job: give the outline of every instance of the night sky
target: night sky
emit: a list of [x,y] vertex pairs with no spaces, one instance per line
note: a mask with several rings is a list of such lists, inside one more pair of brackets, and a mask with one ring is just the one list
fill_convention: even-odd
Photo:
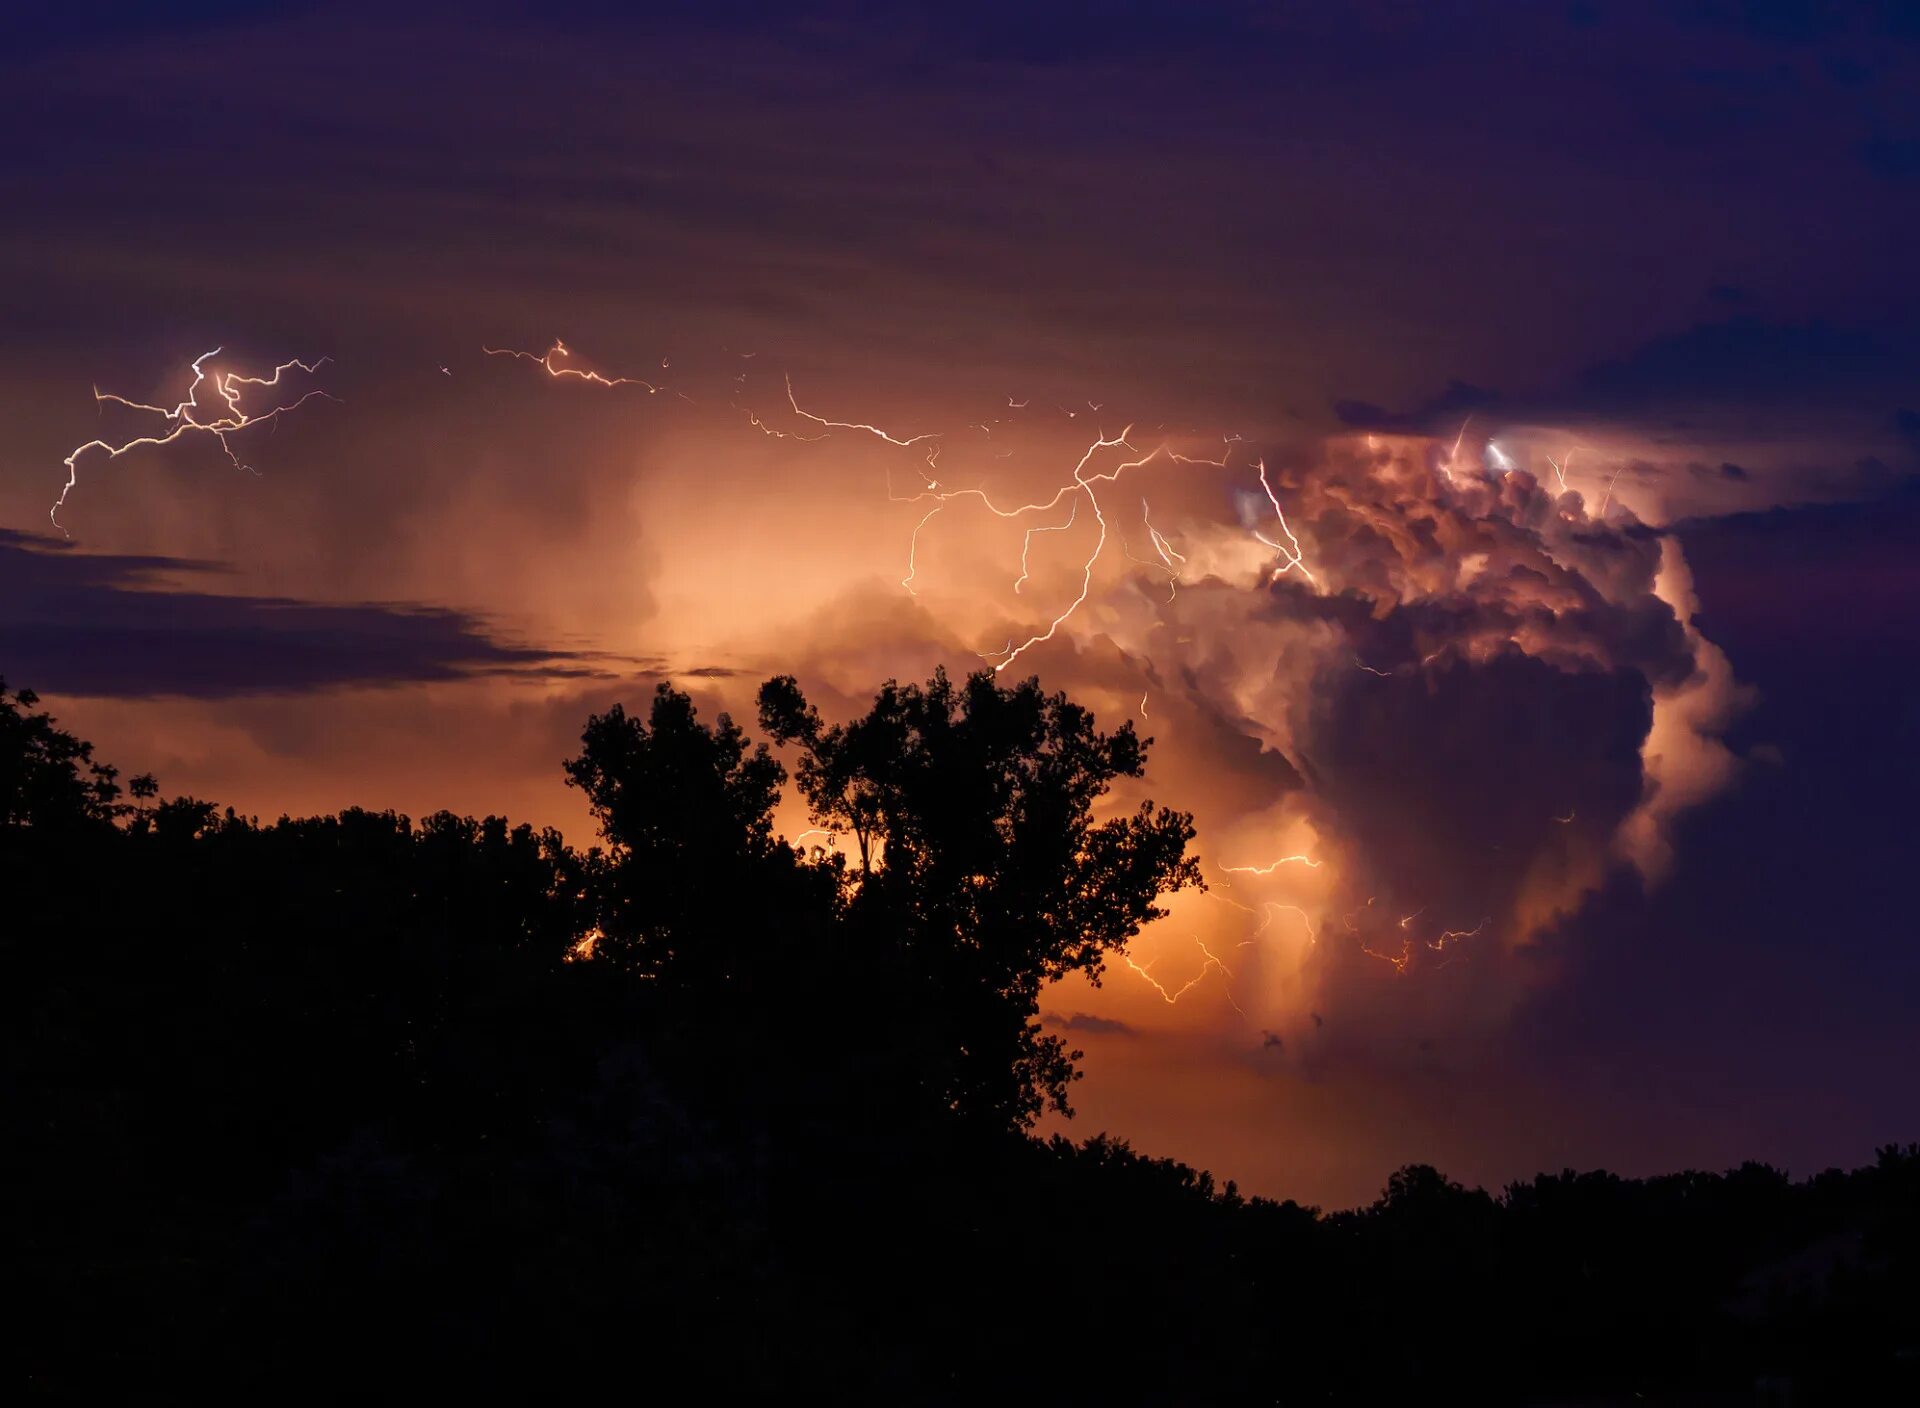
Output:
[[[54,5],[10,21],[1,55],[0,670],[126,769],[261,816],[365,806],[498,812],[591,836],[560,769],[588,714],[668,680],[747,720],[758,680],[791,671],[829,713],[851,714],[881,681],[1003,662],[1155,737],[1150,795],[1195,813],[1210,892],[1181,897],[1097,988],[1062,984],[1042,1006],[1086,1053],[1075,1132],[1107,1129],[1265,1193],[1346,1207],[1413,1159],[1490,1186],[1565,1165],[1638,1173],[1767,1158],[1802,1175],[1920,1135],[1920,930],[1911,896],[1920,733],[1920,14],[1906,4],[972,5],[929,20],[871,5],[461,6]],[[277,386],[226,383],[266,422],[214,437],[81,456],[54,522],[74,448],[170,424],[98,393],[171,409],[205,369],[260,378],[298,357]]]

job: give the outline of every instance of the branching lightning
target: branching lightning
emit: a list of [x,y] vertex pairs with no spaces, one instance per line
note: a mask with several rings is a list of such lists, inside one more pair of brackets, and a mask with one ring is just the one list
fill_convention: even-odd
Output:
[[1609,479],[1600,505],[1595,514],[1595,518],[1604,518],[1607,507],[1611,499],[1615,484],[1624,468],[1624,464],[1616,468],[1613,474]]
[[[1398,975],[1407,972],[1421,948],[1436,953],[1443,953],[1465,940],[1479,936],[1490,922],[1490,918],[1484,918],[1471,929],[1442,929],[1433,938],[1422,940],[1403,932],[1398,953],[1376,949],[1362,938],[1359,943],[1359,952],[1389,964]],[[1405,932],[1422,911],[1401,918],[1396,927]],[[1349,932],[1357,933],[1348,915],[1345,922]],[[1435,967],[1448,966],[1443,963]]]
[[795,440],[804,443],[814,443],[828,438],[825,432],[819,435],[809,436],[774,428],[765,424],[754,411],[735,404],[735,409],[741,410],[745,414],[750,425],[770,438]]
[[1023,535],[1021,557],[1021,570],[1013,585],[1013,591],[1018,594],[1029,577],[1029,555],[1033,537],[1039,533],[1063,532],[1071,528],[1076,518],[1079,504],[1077,498],[1069,505],[1069,514],[1066,522],[1058,525],[1044,525],[1028,528]]
[[[1064,429],[1047,417],[996,418],[969,423],[987,439],[985,445],[968,435],[947,436],[941,431],[913,433],[872,423],[832,418],[800,407],[791,377],[784,376],[785,395],[795,421],[773,407],[771,425],[744,404],[744,391],[732,405],[752,427],[768,437],[811,443],[845,432],[872,437],[890,449],[883,453],[888,465],[887,501],[919,505],[908,540],[903,588],[911,596],[919,585],[917,556],[923,532],[948,506],[962,500],[975,500],[995,519],[1018,524],[1021,531],[1018,574],[1011,581],[1014,596],[1031,597],[1024,590],[1033,577],[1032,551],[1039,535],[1071,533],[1078,526],[1078,512],[1084,501],[1096,521],[1096,531],[1079,535],[1060,555],[1068,558],[1048,594],[1061,590],[1076,565],[1080,580],[1068,599],[1051,603],[1021,623],[1031,634],[1009,636],[1002,648],[984,655],[996,673],[1007,669],[1029,651],[1059,636],[1083,608],[1090,615],[1103,609],[1095,593],[1095,575],[1110,545],[1117,540],[1121,555],[1152,573],[1166,573],[1169,605],[1183,584],[1190,590],[1180,606],[1181,620],[1204,608],[1213,581],[1201,574],[1213,571],[1213,540],[1204,534],[1210,525],[1179,524],[1174,532],[1200,565],[1197,569],[1152,520],[1148,496],[1140,495],[1141,525],[1153,554],[1134,557],[1139,541],[1129,506],[1106,489],[1127,474],[1151,466],[1208,466],[1231,471],[1235,479],[1237,503],[1248,507],[1232,545],[1243,574],[1251,567],[1270,585],[1295,572],[1318,593],[1327,590],[1307,561],[1309,544],[1322,567],[1347,561],[1336,546],[1338,529],[1329,517],[1312,518],[1312,507],[1303,508],[1301,495],[1321,482],[1309,477],[1297,478],[1291,467],[1285,467],[1280,488],[1303,483],[1307,490],[1288,489],[1286,506],[1264,460],[1235,449],[1239,436],[1222,437],[1225,448],[1217,459],[1181,453],[1165,443],[1144,451],[1132,441],[1135,427],[1131,422],[1112,435],[1100,428],[1092,441],[1074,440],[1068,456],[1078,449],[1078,457],[1062,482],[1032,503],[997,503],[986,487],[952,489],[939,478],[942,449],[950,447],[948,470],[961,455],[990,451],[997,456],[1013,454],[999,447],[1017,440],[1013,429],[996,436],[995,426],[1024,427],[1039,419],[1051,423],[1050,434],[1072,434],[1093,427],[1092,421]],[[194,431],[213,436],[235,467],[246,468],[228,437],[241,430],[269,421],[326,392],[313,388],[294,398],[290,391],[256,414],[246,410],[243,402],[281,386],[291,372],[314,376],[327,360],[282,362],[270,375],[252,376],[208,370],[207,364],[219,355],[219,348],[191,362],[192,381],[183,400],[172,407],[148,405],[95,389],[96,403],[113,404],[144,415],[161,417],[162,427],[120,443],[98,438],[77,447],[66,457],[67,481],[50,511],[51,521],[65,533],[58,516],[77,484],[77,466],[89,453],[114,458],[140,446],[164,446]],[[1368,908],[1359,928],[1353,923],[1360,910],[1344,916],[1349,936],[1328,943],[1350,956],[1355,950],[1390,966],[1396,974],[1435,965],[1425,954],[1445,955],[1448,959],[1495,924],[1490,916],[1470,928],[1438,928],[1439,919],[1459,922],[1464,904],[1448,915],[1454,903],[1418,889],[1404,898],[1431,900],[1435,920],[1422,920],[1429,910],[1424,906],[1397,919],[1388,909],[1387,889],[1383,887],[1380,907]],[[1224,921],[1220,929],[1208,929],[1216,946],[1234,952],[1231,933],[1251,929],[1238,943],[1242,950],[1261,943],[1284,913],[1299,917],[1307,944],[1319,944],[1315,914],[1323,925],[1339,912],[1332,902],[1312,913],[1296,904],[1265,899],[1253,905],[1212,893],[1210,898],[1245,912],[1248,921]],[[558,338],[542,355],[510,348],[483,347],[487,356],[516,358],[537,365],[553,380],[571,379],[603,388],[638,387],[653,395],[672,388],[637,377],[608,375],[578,365],[575,353]],[[1235,971],[1198,933],[1191,938],[1203,960],[1198,972],[1179,986],[1161,982],[1150,970],[1161,965],[1165,955],[1143,964],[1122,953],[1122,961],[1156,991],[1164,1002],[1173,1006],[1204,982],[1210,970],[1219,969],[1227,1000],[1237,1010]],[[1213,867],[1228,875],[1272,878],[1291,866],[1319,872],[1325,863],[1305,853],[1282,855],[1261,863]],[[894,493],[894,449],[915,451],[910,461],[922,484],[908,493]],[[1478,484],[1479,479],[1455,480],[1471,421],[1470,416],[1461,426],[1452,447],[1439,466],[1448,482]],[[1430,503],[1437,487],[1431,477],[1435,446],[1427,446],[1415,466],[1426,492],[1420,505]],[[1165,688],[1188,688],[1158,665],[1150,665],[1134,682]],[[1568,490],[1572,450],[1558,459],[1546,457],[1562,491]],[[1248,896],[1270,888],[1305,898],[1308,892],[1288,889],[1282,880],[1232,889],[1235,894]],[[794,846],[823,838],[826,850],[839,844],[832,833],[816,828],[794,837]],[[1274,517],[1270,524],[1246,482],[1250,468]],[[1395,670],[1376,667],[1354,654],[1353,667],[1382,679],[1394,677]],[[1622,466],[1609,477],[1595,517],[1604,517]],[[1458,501],[1474,501],[1474,494],[1437,494],[1441,509],[1458,509]],[[1422,657],[1427,664],[1449,649],[1464,653],[1471,641],[1455,641]],[[1143,689],[1136,712],[1143,725],[1149,720],[1149,690]],[[1176,443],[1190,449],[1202,444],[1197,434],[1182,430]],[[1489,441],[1477,441],[1488,446],[1491,464],[1499,464],[1505,455]],[[1007,397],[1007,407],[1018,412],[1034,402]],[[1574,823],[1572,810],[1546,819],[1562,825]],[[1289,504],[1304,526],[1296,533],[1286,511]],[[1055,403],[1066,418],[1075,419],[1083,412]],[[1247,533],[1273,556],[1256,553],[1246,539]],[[1157,585],[1158,576],[1129,577],[1130,586],[1142,580]],[[1103,404],[1087,401],[1086,412],[1098,416]],[[1339,666],[1354,647],[1329,657]],[[1161,613],[1161,625],[1175,621],[1174,612]],[[207,404],[198,401],[205,387],[213,388]],[[1413,652],[1382,658],[1411,660]],[[1010,548],[1011,532],[998,541]],[[1305,837],[1319,849],[1325,841]],[[1562,518],[1580,512],[1561,509]],[[1082,546],[1091,543],[1083,559],[1079,555]],[[1590,465],[1586,477],[1597,479]],[[811,423],[810,433],[799,422]]]
[[571,359],[575,354],[557,337],[545,354],[538,355],[515,349],[499,349],[483,346],[483,352],[490,356],[508,356],[525,360],[540,366],[554,379],[572,378],[609,388],[629,385],[642,387],[650,394],[656,394],[663,388],[644,379],[627,377],[608,377],[596,372],[557,364],[556,359]]
[[837,428],[863,431],[873,435],[888,443],[905,448],[918,443],[939,439],[938,433],[925,433],[901,439],[871,424],[831,420],[809,412],[799,407],[793,391],[791,377],[787,376],[786,387],[789,402],[795,414],[829,429]]
[[1231,873],[1240,873],[1260,875],[1270,875],[1282,866],[1292,864],[1300,864],[1312,869],[1319,869],[1324,863],[1302,854],[1296,854],[1282,857],[1262,866],[1219,866],[1221,870]]
[[[1093,550],[1084,564],[1081,587],[1073,602],[1051,622],[1045,631],[1034,635],[1011,651],[994,668],[996,673],[1004,670],[1029,648],[1051,639],[1062,624],[1074,614],[1084,602],[1091,589],[1093,570],[1107,542],[1107,521],[1090,481],[1083,475],[1088,462],[1099,449],[1120,446],[1134,448],[1126,443],[1131,429],[1130,424],[1111,440],[1102,434],[1081,457],[1073,472],[1074,483],[1085,495],[1099,525],[1099,533]],[[1110,475],[1094,477],[1117,478],[1125,469],[1138,466],[1144,459],[1118,467]]]
[[1317,581],[1305,565],[1300,546],[1288,523],[1277,497],[1267,478],[1266,465],[1263,457],[1258,462],[1259,481],[1275,514],[1282,532],[1290,545],[1285,548],[1255,531],[1254,537],[1289,560],[1272,574],[1275,580],[1296,567],[1309,582]]
[[[974,499],[991,515],[1008,521],[1050,512],[1067,502],[1069,511],[1064,521],[1029,524],[1023,530],[1019,571],[1012,581],[1013,592],[1020,595],[1031,578],[1033,541],[1039,534],[1067,532],[1076,525],[1082,498],[1093,513],[1098,527],[1092,548],[1081,564],[1079,591],[1043,627],[1016,643],[1011,638],[1001,650],[982,653],[998,673],[1011,665],[1027,651],[1054,638],[1085,603],[1092,590],[1094,573],[1113,533],[1106,509],[1095,487],[1163,457],[1173,463],[1225,466],[1238,436],[1224,436],[1229,451],[1216,461],[1176,453],[1164,445],[1141,455],[1131,441],[1131,423],[1114,436],[1101,431],[1080,455],[1067,480],[1047,498],[1012,507],[998,505],[984,488],[950,489],[933,475],[943,443],[942,432],[898,433],[869,421],[837,419],[802,408],[789,375],[783,378],[788,405],[795,415],[820,427],[823,433],[841,430],[863,433],[898,448],[926,447],[921,489],[906,495],[887,490],[890,501],[928,505],[909,531],[903,588],[909,595],[917,595],[919,543],[924,530],[953,500]],[[1277,542],[1256,531],[1254,536],[1282,558],[1274,577],[1297,570],[1309,581],[1316,581],[1261,461],[1257,474],[1285,542]],[[1167,573],[1170,603],[1175,597],[1185,557],[1151,521],[1150,504],[1142,497],[1142,521],[1158,561],[1132,560]],[[1096,454],[1114,447],[1134,451],[1137,456],[1103,472],[1088,471]],[[768,425],[748,409],[748,422],[768,436],[808,439]],[[992,440],[992,425],[978,420],[969,424]],[[1032,401],[1007,397],[1009,409],[1023,409]],[[1097,412],[1104,403],[1088,402],[1089,410]],[[1060,407],[1071,418],[1079,413]]]
[[1447,458],[1442,465],[1442,469],[1450,484],[1456,483],[1454,469],[1465,434],[1471,422],[1470,414],[1464,420]]
[[[278,417],[314,398],[337,399],[318,389],[309,389],[293,401],[281,403],[259,414],[248,413],[242,405],[243,388],[276,388],[289,371],[297,370],[311,377],[331,359],[323,357],[311,363],[295,358],[278,365],[269,377],[252,377],[233,372],[208,372],[204,365],[222,351],[218,346],[190,363],[193,376],[185,399],[170,408],[142,403],[94,388],[96,404],[112,403],[143,413],[160,416],[171,428],[117,443],[97,438],[77,447],[63,459],[69,477],[49,511],[50,521],[66,536],[71,537],[57,516],[77,484],[79,460],[95,449],[111,460],[139,447],[167,445],[191,433],[211,434],[235,468],[256,472],[239,458],[228,436],[255,425],[277,421]],[[202,387],[209,385],[225,409],[211,412],[197,401]]]
[[1198,972],[1179,988],[1171,990],[1154,977],[1149,970],[1161,960],[1157,958],[1144,965],[1137,963],[1131,956],[1124,953],[1120,955],[1123,962],[1153,988],[1166,1004],[1175,1005],[1204,980],[1210,971],[1217,970],[1223,977],[1223,990],[1229,1004],[1244,1016],[1232,990],[1233,974],[1197,935],[1192,935],[1193,940],[1203,956],[1204,961]]
[[1150,507],[1144,495],[1141,500],[1142,512],[1142,522],[1149,534],[1149,540],[1160,560],[1159,564],[1168,574],[1168,604],[1176,598],[1179,582],[1180,567],[1185,565],[1187,559],[1176,550],[1152,524]]

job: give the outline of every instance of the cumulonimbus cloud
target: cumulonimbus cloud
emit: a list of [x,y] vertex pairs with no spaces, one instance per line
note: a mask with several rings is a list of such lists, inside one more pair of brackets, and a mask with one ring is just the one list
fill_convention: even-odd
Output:
[[[1014,667],[1133,716],[1155,739],[1153,795],[1195,811],[1210,892],[1178,898],[1172,916],[1140,940],[1142,1000],[1209,1003],[1309,1054],[1323,1026],[1415,1002],[1468,1020],[1506,1009],[1540,970],[1540,945],[1613,876],[1662,877],[1675,816],[1725,785],[1737,763],[1718,738],[1743,701],[1726,660],[1694,625],[1691,589],[1679,541],[1640,519],[1604,476],[1571,489],[1476,440],[1359,433],[1269,457],[1269,476],[1310,570],[1291,570],[1266,541],[1252,451],[1153,484],[1153,524],[1183,556],[1174,569],[1154,566],[1137,487],[1100,485],[1117,550],[1101,556],[1082,607]],[[948,637],[1022,637],[1023,602],[945,622]],[[1066,535],[1058,551],[1077,575],[1087,545]],[[1027,590],[1044,596],[1059,585],[1038,574]],[[945,531],[1005,532],[995,521]],[[1111,985],[1123,994],[1132,975],[1117,968]],[[1218,969],[1193,988],[1186,975]]]

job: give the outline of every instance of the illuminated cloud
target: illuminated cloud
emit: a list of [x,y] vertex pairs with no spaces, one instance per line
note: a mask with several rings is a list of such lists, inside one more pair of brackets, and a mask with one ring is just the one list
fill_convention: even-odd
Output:
[[[327,356],[328,403],[245,432],[243,476],[201,435],[108,462],[95,450],[62,522],[121,574],[10,540],[0,664],[14,683],[122,690],[62,708],[114,760],[243,808],[458,807],[589,829],[557,769],[586,715],[669,676],[747,720],[757,679],[791,669],[828,712],[852,713],[882,679],[969,668],[1044,627],[1080,587],[1094,516],[1033,539],[1033,578],[1014,594],[1023,531],[954,500],[921,532],[913,597],[901,590],[923,471],[1017,504],[1052,493],[1095,429],[1202,458],[1099,486],[1113,535],[1074,619],[1016,665],[1155,736],[1151,792],[1197,813],[1211,893],[1183,897],[1133,954],[1179,1003],[1124,967],[1048,1006],[1133,1027],[1139,1040],[1099,1042],[1081,1102],[1091,1126],[1122,1080],[1141,1146],[1263,1176],[1258,1187],[1351,1202],[1403,1156],[1473,1179],[1558,1165],[1559,1145],[1513,1143],[1569,1102],[1518,1088],[1534,1050],[1478,1068],[1483,1126],[1426,1071],[1535,1003],[1628,1063],[1642,1038],[1620,1014],[1671,990],[1670,1033],[1700,1028],[1699,988],[1745,977],[1755,934],[1781,954],[1777,1033],[1832,974],[1833,933],[1884,930],[1912,788],[1876,693],[1911,676],[1910,537],[1884,551],[1885,514],[1720,515],[1893,492],[1918,453],[1912,6],[1293,7],[1163,4],[1085,17],[1002,1],[934,14],[592,6],[561,19],[488,4],[432,13],[39,7],[11,31],[0,117],[35,138],[0,151],[0,180],[19,212],[0,241],[0,297],[13,327],[0,523],[42,526],[71,448],[127,422],[91,385],[172,406],[175,367],[221,342],[263,371],[291,351]],[[1752,1114],[1743,1137],[1664,1146],[1663,1164],[1747,1156],[1830,1100]],[[1316,580],[1272,579],[1274,515],[1251,465],[1260,453]],[[821,417],[942,436],[940,457],[794,417],[781,378]],[[582,369],[661,386],[603,387],[481,348],[549,349],[559,333]],[[1777,1044],[1809,1083],[1857,1080],[1825,1035]],[[1601,1102],[1620,1142],[1581,1146],[1610,1164],[1648,1112],[1614,1093]],[[1674,1036],[1659,1072],[1725,1070],[1703,1038]],[[1800,891],[1766,890],[1754,857],[1812,854]],[[1857,959],[1838,1013],[1905,988]],[[1817,1157],[1852,1158],[1885,1128],[1862,1117]],[[1775,816],[1715,797],[1796,785]],[[605,75],[623,45],[645,53],[639,74]],[[1787,737],[1752,722],[1785,701]]]
[[1136,1034],[1135,1029],[1124,1021],[1082,1012],[1074,1012],[1068,1015],[1048,1012],[1041,1015],[1042,1023],[1063,1031],[1100,1036],[1130,1037]]
[[[970,593],[943,592],[939,572],[928,569],[911,606],[877,585],[782,639],[801,673],[834,682],[857,708],[859,674],[830,663],[940,657],[963,669],[969,639],[977,660],[1056,622],[1018,664],[1156,737],[1152,793],[1196,811],[1212,893],[1188,897],[1111,972],[1098,1014],[1147,1026],[1223,1024],[1279,1034],[1286,1058],[1312,1062],[1329,1048],[1314,1011],[1332,1012],[1345,1042],[1380,1050],[1383,1025],[1417,1009],[1430,1030],[1485,1028],[1551,970],[1530,953],[1622,870],[1662,879],[1676,818],[1726,785],[1737,764],[1718,739],[1744,702],[1722,655],[1698,632],[1680,543],[1625,505],[1465,460],[1445,437],[1351,435],[1312,445],[1150,457],[1144,436],[1079,474],[1126,473],[1094,487],[1108,505],[1105,531],[1026,550],[1032,580],[1014,593],[1011,574]],[[944,561],[1021,560],[1022,520],[942,514],[916,540]],[[1264,530],[1283,506],[1299,546],[1276,550]],[[1136,502],[1147,492],[1163,507],[1151,533]],[[1157,533],[1182,555],[1172,566],[1149,549]],[[1287,570],[1297,553],[1313,575]]]

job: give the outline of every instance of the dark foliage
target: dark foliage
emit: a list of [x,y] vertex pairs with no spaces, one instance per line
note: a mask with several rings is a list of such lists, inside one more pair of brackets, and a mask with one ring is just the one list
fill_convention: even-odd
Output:
[[1096,821],[1107,785],[1142,772],[1145,744],[1030,684],[1004,690],[986,676],[883,691],[865,718],[828,728],[787,679],[762,692],[763,727],[798,756],[797,780],[820,825],[853,836],[857,861],[774,837],[782,763],[663,687],[644,721],[617,709],[590,721],[568,773],[591,802],[606,844],[587,853],[503,820],[364,812],[264,824],[118,776],[20,694],[0,693],[0,954],[5,1262],[16,1308],[4,1339],[7,1388],[44,1401],[547,1395],[594,1387],[631,1395],[1169,1401],[1750,1401],[1770,1383],[1793,1383],[1802,1401],[1844,1402],[1910,1382],[1920,1338],[1920,1146],[1884,1149],[1873,1167],[1795,1182],[1766,1167],[1642,1180],[1566,1172],[1490,1195],[1408,1167],[1372,1207],[1334,1215],[1258,1199],[1107,1137],[1039,1142],[1026,1132],[1038,1110],[1063,1106],[1073,1057],[1033,1019],[1043,982],[1099,967],[1192,873],[1186,817],[1158,809]]
[[1074,1055],[1036,1021],[1041,985],[1072,971],[1098,980],[1106,951],[1122,946],[1160,911],[1159,895],[1200,881],[1197,863],[1184,854],[1193,834],[1190,816],[1145,804],[1135,815],[1094,822],[1093,806],[1116,778],[1142,776],[1146,751],[1128,722],[1112,736],[1098,733],[1091,714],[1031,680],[1007,690],[983,672],[956,688],[942,671],[926,687],[885,685],[869,713],[845,726],[826,727],[789,676],[770,680],[760,691],[761,723],[776,741],[800,747],[798,782],[818,826],[853,835],[860,859],[860,882],[851,889],[846,920],[874,946],[890,945],[938,1001],[922,1013],[934,1039],[951,1053],[938,1096],[956,1115],[1000,1126],[1028,1127],[1047,1106],[1067,1114]]

